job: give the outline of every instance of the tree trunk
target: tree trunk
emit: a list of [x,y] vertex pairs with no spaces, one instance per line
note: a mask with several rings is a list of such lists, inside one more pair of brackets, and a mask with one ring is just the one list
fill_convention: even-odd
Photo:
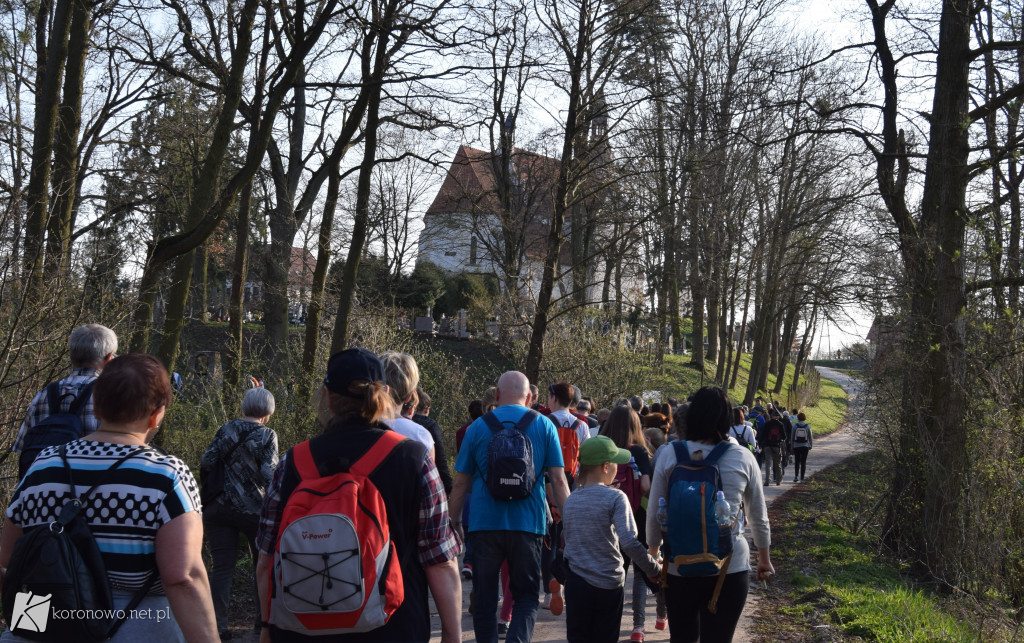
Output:
[[169,373],[174,371],[174,365],[180,350],[180,340],[185,318],[184,313],[187,304],[193,268],[195,249],[179,257],[172,272],[172,280],[166,308],[166,317],[163,329],[163,334],[155,356],[162,362]]
[[138,288],[138,300],[133,314],[132,333],[128,344],[130,352],[137,353],[147,353],[149,349],[149,335],[152,327],[154,311],[158,290],[159,270],[150,270],[149,266],[154,242],[150,247],[146,262]]
[[778,350],[777,376],[775,385],[772,390],[773,394],[777,396],[783,391],[784,385],[786,367],[789,362],[789,356],[797,327],[797,323],[799,318],[799,309],[796,304],[792,301],[790,310],[784,319],[782,332]]
[[208,305],[208,250],[207,245],[203,243],[195,252],[193,271],[195,277],[192,281],[192,293],[189,297],[191,316],[205,322]]
[[236,234],[236,243],[232,267],[232,285],[229,309],[229,357],[226,361],[224,382],[226,392],[239,387],[241,383],[242,366],[244,343],[244,302],[250,241],[249,234],[253,185],[250,181],[243,189],[240,196]]
[[[247,156],[246,165],[232,179],[222,193],[217,188],[235,127],[235,118],[241,98],[246,65],[251,49],[254,22],[259,0],[246,0],[238,15],[237,38],[231,53],[231,65],[227,80],[223,88],[223,98],[210,139],[210,143],[198,174],[198,180],[189,203],[183,231],[176,235],[158,240],[154,243],[141,279],[140,293],[148,292],[141,285],[157,284],[157,274],[165,263],[190,254],[208,238],[220,223],[240,190],[249,182],[257,170],[266,148],[266,142],[259,143]],[[167,316],[169,320],[183,319],[189,283],[184,283],[184,296],[172,297],[168,300]],[[170,349],[170,344],[177,344],[180,340],[181,323],[175,323],[165,328],[162,346],[168,344],[167,351],[161,351],[164,357],[176,356],[177,348]],[[270,99],[265,111],[269,115],[277,114],[284,97],[282,90]],[[284,83],[297,72],[297,62],[288,65],[280,82]],[[188,271],[174,269],[190,282],[191,276],[191,263]],[[308,39],[301,45],[307,49],[312,47],[312,41]],[[300,50],[292,52],[293,57],[305,54]],[[166,369],[173,370],[174,364],[165,362]],[[269,133],[264,131],[264,140],[269,141]],[[183,306],[180,310],[173,309],[177,305]]]
[[928,340],[921,376],[916,382],[919,393],[909,400],[917,417],[925,420],[922,427],[941,448],[935,450],[935,466],[924,469],[928,482],[923,514],[924,552],[928,568],[936,578],[958,587],[958,555],[968,543],[963,542],[959,524],[968,467],[966,443],[966,353],[964,336],[966,307],[963,248],[965,242],[969,144],[966,122],[969,105],[969,68],[971,4],[968,0],[945,0],[942,12],[928,155],[921,211],[922,239],[928,263],[925,272],[907,271],[917,288],[912,293],[913,328],[918,332],[913,335]]
[[810,344],[813,338],[814,330],[817,321],[818,303],[816,298],[815,298],[811,314],[807,322],[800,346],[795,366],[792,388],[795,392],[798,389],[799,379],[804,366]]
[[738,338],[736,351],[731,378],[728,385],[728,390],[734,389],[737,385],[738,373],[744,345],[747,328],[747,322],[752,288],[750,279],[746,279],[742,319]]
[[[883,110],[883,154],[877,155],[877,178],[880,190],[899,232],[900,250],[909,283],[909,316],[905,342],[907,356],[904,394],[898,456],[906,460],[897,464],[887,521],[894,535],[915,553],[931,577],[951,587],[960,586],[961,554],[970,545],[963,540],[964,496],[969,485],[966,422],[966,303],[963,250],[965,242],[969,144],[969,79],[971,3],[967,0],[943,0],[920,221],[914,222],[905,203],[906,163],[904,136],[896,130],[898,117],[896,65],[885,34],[885,19],[889,6],[879,7],[875,0],[869,0],[875,35],[875,45],[886,94]],[[920,512],[905,509],[920,506]]]
[[[34,131],[30,178],[27,190],[27,209],[23,247],[24,274],[28,278],[27,296],[31,301],[43,298],[42,270],[44,255],[44,241],[49,209],[49,186],[51,174],[51,158],[58,114],[60,89],[67,57],[72,14],[72,0],[57,0],[49,33],[48,44],[38,49],[40,59],[39,66],[44,69],[36,88]],[[37,16],[37,45],[43,45],[43,34],[49,17],[50,2],[41,2]]]
[[307,399],[310,391],[308,374],[313,373],[319,348],[321,318],[323,306],[326,281],[331,258],[330,240],[334,225],[334,219],[340,188],[340,177],[339,168],[336,164],[331,170],[328,181],[328,187],[317,242],[317,255],[309,306],[306,317],[305,338],[299,392],[301,401]]
[[287,357],[291,353],[288,339],[289,317],[289,306],[288,285],[291,268],[291,254],[292,242],[297,231],[292,200],[281,200],[280,195],[276,207],[277,212],[270,221],[270,243],[264,253],[263,318],[267,340],[272,368],[275,372],[283,373]]
[[[731,326],[735,318],[735,311],[731,309],[732,307],[724,292],[722,294],[723,298],[720,307],[721,312],[718,327],[718,351],[715,378],[716,383],[724,384],[726,367],[728,360],[728,355],[727,348],[731,353],[731,344],[730,340]],[[731,312],[732,320],[727,320],[726,315],[726,311]],[[734,291],[731,298],[735,298]]]
[[[691,223],[690,276],[692,307],[692,329],[693,345],[690,364],[695,366],[703,372],[705,361],[705,355],[703,340],[705,329],[704,316],[705,294],[705,281],[700,264],[697,231]],[[691,217],[691,221],[695,221],[695,217]],[[700,207],[695,204],[690,207]]]
[[55,278],[66,272],[70,264],[70,250],[73,215],[76,202],[78,180],[78,141],[81,122],[81,106],[86,59],[89,46],[89,34],[91,18],[90,8],[85,0],[73,0],[73,6],[68,45],[63,94],[63,98],[59,107],[53,147],[53,207],[48,219],[47,232],[46,272],[48,277]]
[[[349,336],[349,317],[354,305],[355,291],[359,265],[366,242],[368,224],[372,174],[376,159],[377,143],[381,97],[381,84],[375,84],[368,104],[364,140],[364,154],[358,177],[353,229],[346,261],[330,351],[332,354],[348,347]],[[382,42],[379,46],[384,48],[387,44]]]
[[573,152],[578,133],[582,75],[586,40],[585,26],[587,22],[586,3],[580,2],[577,40],[573,58],[569,62],[570,84],[569,101],[565,122],[563,146],[554,198],[552,218],[548,236],[542,278],[524,372],[531,382],[537,381],[543,356],[543,345],[553,293],[555,273],[558,267],[564,221],[570,194],[570,181],[577,178],[570,175],[574,165]]

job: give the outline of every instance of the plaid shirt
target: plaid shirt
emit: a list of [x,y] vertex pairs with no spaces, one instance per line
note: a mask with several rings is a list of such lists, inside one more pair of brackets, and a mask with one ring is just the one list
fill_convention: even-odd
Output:
[[[68,376],[59,382],[61,397],[60,408],[62,412],[67,412],[83,386],[95,380],[99,375],[99,370],[88,368],[74,368]],[[34,397],[29,406],[25,419],[21,425],[12,448],[13,452],[21,452],[26,434],[30,429],[50,415],[50,410],[47,389],[45,388]],[[89,400],[84,404],[81,410],[82,415],[83,435],[90,433],[98,429],[99,421],[95,416],[93,410],[93,398],[90,394]]]
[[[446,495],[433,459],[427,454],[421,470],[424,492],[421,496],[419,506],[419,525],[417,536],[418,560],[425,567],[443,563],[456,557],[462,553],[462,545],[449,519]],[[272,557],[284,509],[284,501],[281,497],[281,488],[286,468],[287,453],[281,458],[265,497],[256,538],[256,544],[260,552]]]

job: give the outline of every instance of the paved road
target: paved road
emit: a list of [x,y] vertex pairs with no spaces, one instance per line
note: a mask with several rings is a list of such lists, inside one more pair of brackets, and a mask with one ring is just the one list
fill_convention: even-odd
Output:
[[[870,448],[862,439],[863,429],[867,421],[865,404],[860,394],[863,385],[860,381],[840,371],[822,367],[817,367],[822,376],[839,384],[849,394],[849,405],[845,422],[838,431],[824,438],[816,439],[808,458],[807,475],[812,475],[818,471],[838,463]],[[753,629],[752,615],[756,613],[762,588],[755,582],[750,585],[750,593],[734,639],[734,643],[748,643],[754,640],[752,636]],[[770,505],[794,485],[790,482],[785,482],[780,486],[765,487],[766,500]],[[773,559],[773,564],[777,573],[784,573],[785,561]],[[786,472],[792,474],[791,467]]]
[[[838,383],[850,396],[850,406],[846,422],[838,431],[827,437],[815,440],[807,465],[807,476],[812,474],[867,449],[860,437],[858,429],[864,422],[864,404],[859,400],[860,382],[841,372],[825,368],[818,368],[822,376]],[[564,614],[556,617],[546,610],[539,609],[533,639],[534,643],[565,643]],[[735,638],[736,643],[751,641],[748,631],[752,631],[749,616],[756,611],[760,585],[752,583],[750,596]],[[647,642],[663,642],[669,640],[668,631],[658,631],[654,629],[655,615],[655,602],[653,597],[649,597],[647,603]],[[632,630],[632,619],[630,590],[632,583],[631,576],[626,582],[627,592],[620,636],[620,641],[629,641]],[[464,616],[463,621],[463,641],[475,641],[472,626],[472,619],[466,610],[472,583],[463,581]],[[788,481],[779,486],[766,487],[766,499],[770,503],[794,486],[789,476]],[[440,622],[433,612],[433,642],[440,642]],[[773,561],[778,571],[785,562]],[[791,475],[793,468],[788,468],[787,473]]]

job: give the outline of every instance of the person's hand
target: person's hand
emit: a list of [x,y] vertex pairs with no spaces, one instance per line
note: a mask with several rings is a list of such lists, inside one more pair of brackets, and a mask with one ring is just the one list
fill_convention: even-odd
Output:
[[560,512],[555,505],[549,505],[553,520],[557,523],[560,523],[562,519]]
[[651,576],[649,574],[648,578],[654,583],[660,583],[663,570],[664,570],[664,563],[659,560],[658,571],[655,575]]
[[260,633],[260,643],[271,643],[271,640],[269,628],[263,627]]
[[649,547],[649,553],[652,557],[657,558],[661,557],[660,556],[660,547],[656,546],[651,546],[653,547]]
[[775,575],[775,571],[773,566],[770,561],[771,560],[760,559],[757,568],[757,578],[767,583],[772,581]]
[[452,528],[455,532],[459,538],[460,542],[465,543],[465,534],[463,524],[460,522],[452,522]]

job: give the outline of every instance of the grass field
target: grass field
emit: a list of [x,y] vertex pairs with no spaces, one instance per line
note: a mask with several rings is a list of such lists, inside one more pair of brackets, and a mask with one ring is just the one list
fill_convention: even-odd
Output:
[[941,595],[917,584],[902,571],[900,563],[879,552],[880,529],[885,507],[877,501],[888,492],[888,480],[878,475],[874,454],[867,453],[820,473],[776,502],[769,512],[772,529],[772,559],[780,575],[764,596],[755,622],[760,641],[876,641],[884,643],[1010,641],[1007,618],[994,607],[983,607],[966,594]]
[[[689,356],[670,355],[665,357],[662,372],[652,376],[650,390],[659,390],[667,397],[684,399],[703,385],[713,385],[714,365],[707,365],[702,379],[701,371],[689,364]],[[834,431],[843,423],[847,408],[847,395],[836,383],[822,378],[818,401],[799,410],[805,413],[816,436],[825,435]],[[744,354],[741,358],[736,387],[729,389],[728,393],[734,402],[741,402],[746,388],[750,363],[750,354]],[[783,392],[778,401],[786,402],[785,392],[793,380],[794,366],[790,364],[786,368]],[[775,386],[776,376],[768,375],[768,390]]]

